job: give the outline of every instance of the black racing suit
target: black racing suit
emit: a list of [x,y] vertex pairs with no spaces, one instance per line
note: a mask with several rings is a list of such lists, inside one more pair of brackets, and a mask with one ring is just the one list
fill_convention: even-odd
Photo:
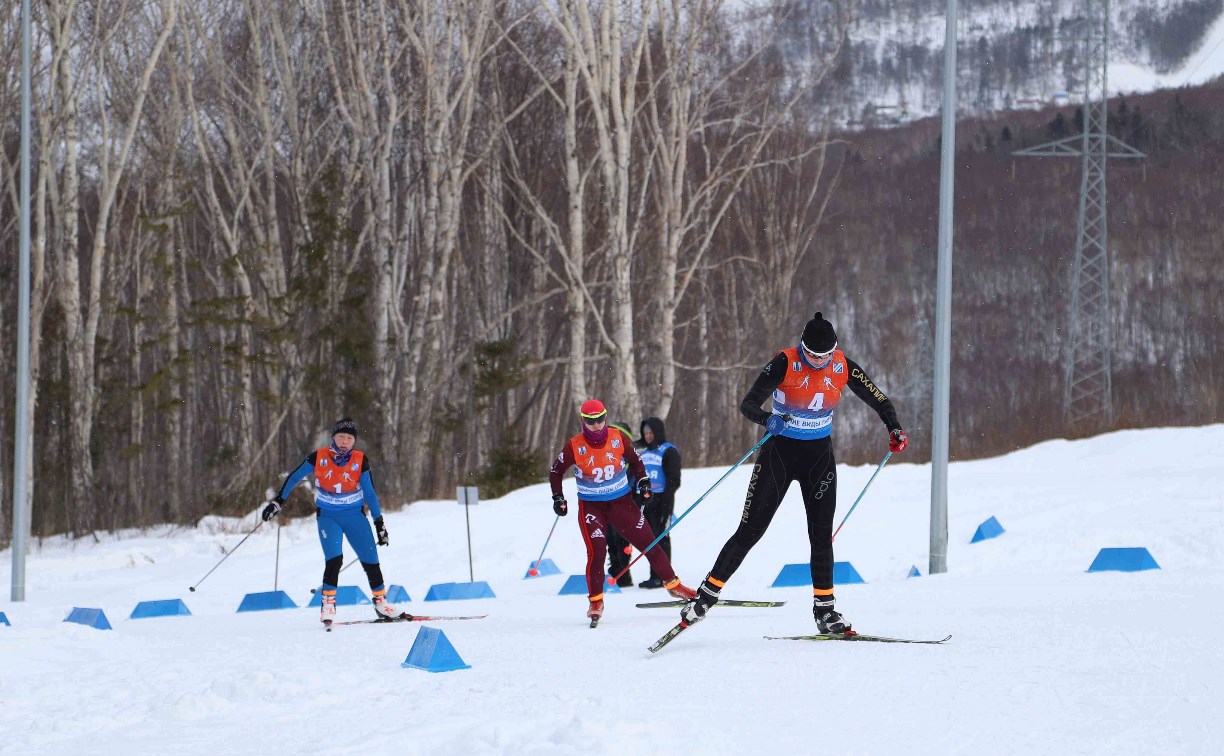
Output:
[[[755,462],[739,527],[723,547],[709,575],[721,586],[734,574],[747,554],[764,534],[792,482],[799,481],[806,513],[808,535],[811,546],[810,566],[813,588],[819,594],[831,594],[833,569],[832,526],[836,506],[837,476],[831,437],[803,440],[774,435],[763,444]],[[764,425],[771,413],[762,409],[762,405],[782,383],[789,364],[785,353],[780,352],[762,371],[741,403],[740,410],[751,421]],[[892,404],[856,363],[846,357],[850,377],[847,384],[858,397],[874,408],[890,432],[901,427]]]
[[[649,524],[656,535],[664,532],[668,527],[675,508],[675,494],[681,484],[682,459],[678,449],[673,445],[668,447],[662,456],[663,476],[666,488],[660,492],[653,492],[651,498],[645,501],[643,511]],[[640,428],[640,438],[644,439],[646,427],[650,428],[653,434],[653,443],[642,448],[638,451],[653,450],[667,442],[666,429],[663,421],[657,417],[649,417],[642,422]],[[672,554],[670,534],[661,539],[658,545],[670,559]],[[663,579],[652,571],[651,579]]]

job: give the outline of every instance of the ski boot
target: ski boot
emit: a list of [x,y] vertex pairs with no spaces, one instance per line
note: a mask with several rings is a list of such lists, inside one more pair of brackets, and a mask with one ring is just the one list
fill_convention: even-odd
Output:
[[693,599],[698,594],[694,590],[682,584],[679,578],[675,577],[670,581],[665,583],[663,587],[667,589],[668,593],[674,598],[686,601]]
[[391,605],[386,600],[386,589],[373,592],[373,607],[375,612],[379,619],[386,620],[392,620],[400,617],[401,612]]
[[595,628],[601,619],[604,607],[603,597],[590,599],[589,606],[586,615],[590,620],[590,627]]
[[329,628],[336,617],[336,593],[335,589],[323,589],[321,593],[321,605],[320,621]]
[[833,594],[825,596],[814,596],[813,613],[820,634],[844,634],[853,633],[850,622],[834,609],[835,600]]
[[719,601],[721,585],[708,576],[707,576],[693,596],[681,610],[681,619],[690,625],[703,619],[710,608]]

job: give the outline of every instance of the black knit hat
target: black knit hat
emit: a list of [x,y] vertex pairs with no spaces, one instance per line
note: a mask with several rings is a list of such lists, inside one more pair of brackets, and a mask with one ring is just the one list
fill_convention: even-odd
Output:
[[837,344],[837,337],[833,325],[822,317],[822,313],[818,311],[805,327],[800,342],[809,350],[817,353],[824,353],[833,350]]
[[337,421],[332,428],[332,436],[341,433],[346,433],[355,436],[357,435],[357,427],[355,421],[348,417],[344,417]]

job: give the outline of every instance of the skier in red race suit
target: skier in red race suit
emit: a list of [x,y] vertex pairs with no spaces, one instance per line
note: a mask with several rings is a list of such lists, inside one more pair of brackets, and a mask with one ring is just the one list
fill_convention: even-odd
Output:
[[[651,487],[642,462],[627,435],[618,429],[608,428],[606,408],[599,400],[591,399],[581,405],[582,432],[568,440],[552,465],[550,475],[554,511],[559,517],[568,514],[568,506],[562,491],[562,480],[566,471],[573,468],[577,482],[579,523],[587,549],[588,560],[586,570],[589,598],[587,616],[596,621],[603,615],[604,566],[607,549],[607,532],[610,525],[641,552],[654,540],[655,535],[633,499],[633,490],[646,499],[651,495]],[[677,577],[666,554],[657,546],[644,553],[654,573],[663,578],[665,587],[674,598],[691,600],[696,594]]]
[[[818,311],[805,327],[799,344],[779,352],[764,368],[741,403],[740,412],[751,421],[765,426],[771,437],[762,445],[751,476],[739,527],[723,547],[711,571],[681,613],[681,619],[691,624],[700,620],[719,599],[720,590],[764,534],[792,482],[799,481],[806,513],[811,553],[810,565],[813,589],[813,615],[820,633],[850,633],[851,625],[835,608],[832,574],[833,570],[832,525],[836,506],[837,478],[831,435],[833,415],[845,387],[874,409],[889,432],[889,450],[894,453],[904,451],[909,443],[890,400],[868,377],[862,368],[840,351],[833,326]],[[773,394],[772,413],[762,409],[762,404]]]

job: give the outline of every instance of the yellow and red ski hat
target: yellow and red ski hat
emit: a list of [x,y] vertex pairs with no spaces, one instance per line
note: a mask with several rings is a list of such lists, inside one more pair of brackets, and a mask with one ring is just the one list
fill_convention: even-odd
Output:
[[607,412],[603,403],[596,399],[589,399],[582,404],[580,408],[581,417],[587,420],[597,420],[606,417]]

